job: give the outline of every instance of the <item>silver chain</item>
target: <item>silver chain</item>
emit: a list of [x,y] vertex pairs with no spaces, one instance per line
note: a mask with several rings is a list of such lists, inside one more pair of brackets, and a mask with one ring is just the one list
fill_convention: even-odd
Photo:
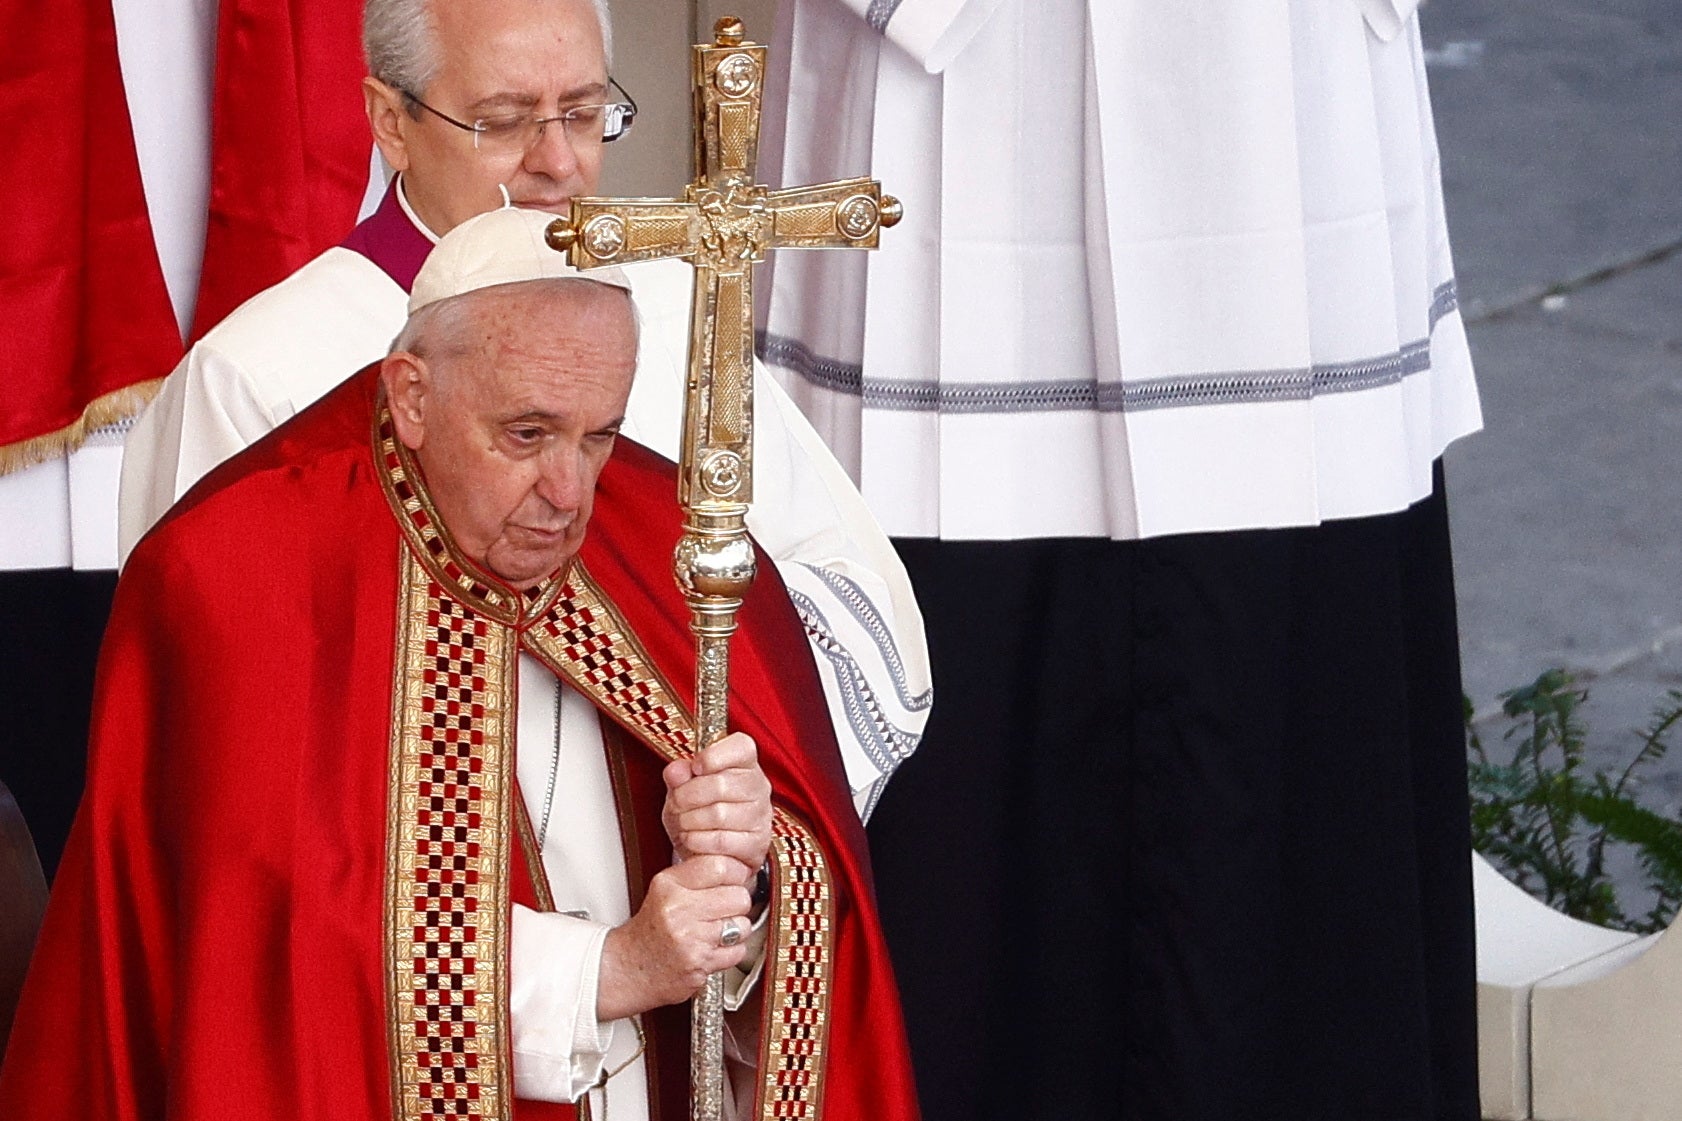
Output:
[[544,806],[537,837],[537,848],[540,856],[543,849],[551,814],[561,751],[562,711],[564,700],[564,686],[560,678],[556,678],[553,749]]

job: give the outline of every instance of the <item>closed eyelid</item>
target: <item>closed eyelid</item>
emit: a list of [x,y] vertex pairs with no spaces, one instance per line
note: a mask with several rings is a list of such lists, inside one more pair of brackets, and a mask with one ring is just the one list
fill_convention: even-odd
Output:
[[582,121],[587,121],[606,112],[608,106],[602,105],[589,104],[573,106],[560,110],[556,115],[536,118],[544,124],[560,121],[571,123]]

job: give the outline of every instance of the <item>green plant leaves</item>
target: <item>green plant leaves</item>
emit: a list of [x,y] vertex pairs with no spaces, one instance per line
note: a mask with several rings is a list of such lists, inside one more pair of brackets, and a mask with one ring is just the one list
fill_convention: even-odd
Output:
[[[1468,759],[1473,845],[1519,886],[1565,914],[1605,926],[1645,933],[1666,927],[1682,899],[1682,821],[1654,810],[1640,802],[1640,776],[1666,756],[1670,737],[1682,724],[1682,691],[1671,690],[1656,709],[1629,762],[1618,771],[1590,770],[1586,757],[1586,732],[1579,712],[1589,693],[1569,672],[1558,668],[1545,671],[1533,683],[1501,694],[1503,714],[1510,723],[1502,738],[1512,747],[1508,762],[1495,762],[1471,725],[1471,708],[1467,703]],[[1624,909],[1605,867],[1609,844],[1632,848],[1654,902],[1645,915],[1631,916]]]

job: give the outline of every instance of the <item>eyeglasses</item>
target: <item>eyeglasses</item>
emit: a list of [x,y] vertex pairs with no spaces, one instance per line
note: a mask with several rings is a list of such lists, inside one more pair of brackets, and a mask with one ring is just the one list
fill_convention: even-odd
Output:
[[637,112],[635,100],[610,76],[609,83],[625,100],[617,102],[572,106],[556,116],[542,117],[531,114],[513,114],[479,118],[469,122],[458,120],[438,110],[407,90],[400,91],[406,99],[452,126],[472,134],[475,148],[494,155],[507,155],[529,151],[539,140],[549,124],[560,122],[570,142],[610,143],[624,136],[629,130]]

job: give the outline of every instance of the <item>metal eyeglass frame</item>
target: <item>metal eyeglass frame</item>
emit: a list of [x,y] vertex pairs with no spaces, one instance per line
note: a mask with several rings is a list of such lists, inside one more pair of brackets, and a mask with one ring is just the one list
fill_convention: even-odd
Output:
[[[523,117],[522,121],[538,126],[531,140],[520,150],[529,151],[541,138],[546,127],[559,121],[564,129],[578,111],[586,109],[601,109],[608,112],[604,119],[604,132],[601,143],[610,143],[622,138],[629,132],[638,111],[635,99],[610,75],[609,86],[623,97],[624,101],[572,106],[562,113],[551,117]],[[472,134],[475,149],[480,150],[480,136],[489,131],[483,118],[479,118],[470,123],[459,120],[437,109],[406,89],[399,89],[404,98],[452,126]],[[609,135],[606,127],[614,118],[611,111],[618,108],[619,128]]]

